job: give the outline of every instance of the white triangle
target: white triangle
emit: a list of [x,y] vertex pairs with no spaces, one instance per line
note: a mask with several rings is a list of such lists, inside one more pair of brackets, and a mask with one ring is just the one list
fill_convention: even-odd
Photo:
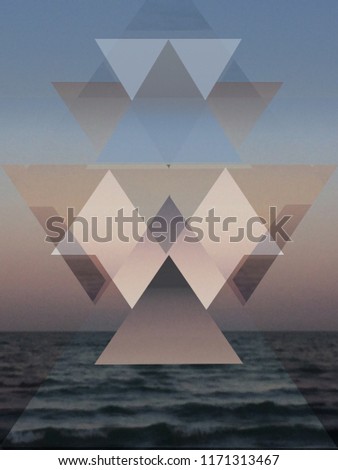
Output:
[[[202,221],[199,226],[205,234],[209,233],[208,230],[207,218],[210,208],[214,208],[214,214],[223,221],[230,217],[235,216],[236,220],[228,224],[225,230],[222,224],[215,228],[214,236],[218,237],[218,242],[212,241],[211,237],[204,237],[200,242],[208,254],[214,261],[216,265],[227,281],[236,267],[244,256],[251,254],[278,255],[281,251],[275,241],[270,239],[264,225],[259,223],[255,224],[253,228],[253,232],[256,238],[254,239],[248,235],[248,221],[257,219],[257,214],[244,194],[232,177],[228,169],[225,169],[221,174],[196,211],[193,216],[199,217]],[[268,237],[261,241],[257,239],[262,235]],[[242,232],[238,240],[233,240]]]
[[252,255],[273,255],[280,256],[284,255],[283,251],[281,250],[275,240],[273,240],[269,232],[267,231],[263,234],[265,237],[265,239],[258,243],[251,254]]
[[176,242],[172,246],[168,253],[185,279],[204,307],[207,310],[225,283],[224,277],[214,261],[204,248],[200,242],[196,243],[192,243],[185,241],[185,237],[190,235],[185,228]]
[[167,41],[166,39],[95,39],[98,45],[131,99],[133,99],[150,71],[165,45]]
[[241,39],[171,39],[170,41],[202,95],[206,99],[225,68],[239,44]]
[[[78,254],[95,255],[98,259],[112,280],[121,266],[126,260],[134,248],[137,243],[132,234],[132,224],[126,224],[124,232],[125,236],[129,238],[129,242],[121,240],[118,236],[118,230],[116,224],[116,217],[120,209],[123,209],[123,214],[130,218],[135,208],[121,187],[111,171],[107,172],[77,216],[77,218],[85,219],[87,228],[85,232],[89,234],[84,238],[84,232],[83,223],[74,222],[70,228],[74,236],[75,243],[69,242],[66,237],[58,244],[57,248],[61,254]],[[107,233],[107,223],[113,223],[112,239],[102,242],[93,236],[94,232],[93,230],[94,222],[97,226],[97,232],[101,234]],[[147,227],[143,221],[140,225],[140,232],[144,232]],[[72,245],[76,251],[72,252],[67,246]],[[82,252],[78,253],[79,246]]]
[[123,264],[113,279],[114,283],[130,306],[133,309],[164,262],[167,256],[159,244],[151,241],[145,236],[144,242],[138,243],[130,255]]
[[118,39],[95,39],[95,40],[105,57],[106,58],[117,43]]

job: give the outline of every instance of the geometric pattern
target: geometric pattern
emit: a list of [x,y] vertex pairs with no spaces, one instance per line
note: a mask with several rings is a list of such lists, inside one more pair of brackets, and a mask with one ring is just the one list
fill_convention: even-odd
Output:
[[[93,145],[101,166],[73,165],[7,166],[6,170],[47,235],[51,235],[45,223],[52,215],[65,218],[60,227],[66,231],[75,229],[66,218],[67,206],[75,207],[75,215],[87,216],[99,207],[95,201],[118,192],[130,209],[136,208],[147,217],[158,214],[164,217],[181,216],[184,220],[177,237],[184,237],[186,219],[209,205],[213,192],[229,196],[216,204],[221,210],[236,205],[235,191],[241,200],[240,207],[268,219],[266,230],[272,237],[272,246],[242,246],[235,257],[213,252],[220,247],[197,243],[189,254],[179,238],[176,243],[136,244],[128,253],[115,246],[111,247],[118,255],[114,261],[108,260],[103,250],[89,249],[77,240],[70,248],[56,243],[55,247],[92,302],[99,302],[109,284],[123,293],[135,307],[98,360],[96,364],[237,363],[242,362],[204,309],[217,293],[219,285],[230,287],[243,306],[249,300],[282,250],[287,254],[287,242],[273,235],[275,224],[285,216],[293,216],[283,225],[287,235],[292,235],[322,189],[334,168],[329,166],[279,165],[239,166],[241,146],[281,86],[280,82],[251,82],[233,56],[240,40],[218,38],[191,0],[146,0],[125,30],[127,38],[97,40],[105,59],[89,81],[54,83],[55,89]],[[55,359],[49,350],[36,383],[16,405],[16,414],[8,425],[9,430]],[[292,378],[311,404],[311,387],[297,375]],[[289,354],[281,360],[289,373],[295,358]],[[160,294],[162,290],[175,291],[163,306]],[[197,297],[202,301],[193,316],[189,308]],[[32,377],[32,370],[19,372],[24,382]],[[231,181],[230,190],[227,184],[216,186],[221,179]],[[268,217],[271,205],[277,208],[274,217]],[[183,299],[182,291],[190,293],[189,301]],[[233,263],[220,262],[229,257]],[[108,201],[116,208],[115,198]],[[277,343],[276,351],[282,353]]]
[[281,83],[222,82],[222,77],[226,75],[240,39],[190,38],[120,38],[116,39],[97,39],[97,43],[107,61],[102,65],[111,67],[111,78],[105,68],[102,73],[107,81],[100,79],[99,71],[87,82],[54,82],[54,87],[92,143],[97,153],[99,162],[124,163],[128,162],[141,163],[201,163],[220,162],[239,163],[240,159],[236,151],[247,136],[280,87]]
[[[92,301],[97,303],[109,284],[113,284],[133,309],[154,286],[169,289],[178,285],[189,287],[205,309],[209,308],[226,283],[243,304],[248,301],[275,260],[281,255],[286,243],[275,228],[287,216],[283,229],[290,238],[333,171],[334,167],[325,165],[237,166],[216,165],[208,167],[172,165],[136,166],[124,167],[110,165],[50,168],[43,165],[28,167],[12,165],[4,168],[48,235],[47,219],[52,215],[60,215],[65,230],[73,235],[69,242],[66,235],[55,247],[53,255],[61,255]],[[134,362],[141,363],[156,361],[160,363],[180,362],[189,363],[191,356],[183,350],[179,357],[173,353],[171,340],[163,341],[158,355],[154,354],[156,344],[150,341],[145,330],[136,340],[133,331],[143,331],[141,319],[130,314],[115,335],[108,349],[97,364]],[[160,216],[168,222],[178,218],[176,240],[157,241],[148,236],[141,242],[132,238],[132,224],[125,224],[124,233],[131,240],[127,243],[114,236],[107,244],[92,238],[93,218],[97,220],[97,234],[105,235],[107,217],[115,217],[121,207],[129,218],[135,209],[143,219],[139,226],[139,235],[152,234],[152,228],[145,223],[151,217]],[[183,239],[191,234],[190,217],[200,217],[199,226],[206,235],[208,228],[206,219],[211,208],[221,221],[230,215],[238,216],[236,224],[229,224],[225,231],[221,225],[215,226],[214,235],[220,239],[216,243],[208,235],[194,243],[188,243]],[[195,352],[195,363],[217,362],[234,363],[239,361],[223,336],[216,333],[213,344],[215,348],[201,355],[200,350],[193,341],[189,343]],[[251,240],[246,236],[237,243],[231,241],[245,221],[253,217],[264,217],[266,222],[255,236],[267,235],[265,242]],[[216,327],[206,312],[195,319],[201,333],[209,331],[212,337]],[[83,225],[77,220],[68,220],[66,216],[67,208],[73,206],[77,212],[73,215],[89,225],[89,240],[83,240]],[[184,325],[190,324],[188,312],[181,312],[183,324],[178,320],[173,327],[176,332],[185,330]],[[126,355],[119,338],[123,344],[133,344],[132,353]],[[161,274],[160,281],[155,278],[165,267],[166,274]],[[164,332],[163,325],[157,333],[160,337]],[[63,187],[72,189],[69,193],[61,191]],[[155,323],[156,312],[149,313]],[[277,208],[269,214],[270,206]],[[200,335],[191,331],[190,336]]]
[[[169,327],[164,319],[158,324],[155,310],[150,309],[147,320],[140,321],[140,315],[130,315],[115,336],[98,363],[151,362],[240,363],[239,359],[206,312],[225,285],[230,287],[241,303],[245,304],[251,297],[274,261],[282,254],[286,241],[279,236],[281,225],[286,236],[291,236],[334,169],[324,166],[241,166],[238,150],[281,86],[281,82],[250,82],[234,58],[241,39],[217,38],[194,4],[187,0],[167,2],[147,0],[125,30],[128,37],[96,39],[105,60],[88,81],[54,83],[55,89],[90,140],[97,153],[98,166],[57,166],[8,167],[7,172],[49,237],[52,228],[45,223],[51,215],[58,218],[58,231],[67,235],[54,244],[53,255],[61,256],[93,302],[98,302],[109,284],[120,293],[132,310],[154,286],[188,286],[205,310],[189,320],[187,311]],[[132,224],[125,224],[127,243],[118,237],[109,238],[107,220],[114,221],[122,208],[125,217],[144,217],[139,226],[144,241],[134,239]],[[168,224],[177,218],[175,241],[157,241],[155,230],[148,217],[162,218]],[[194,218],[201,221],[199,229],[205,235],[210,229],[210,210],[216,219],[222,222],[212,234],[186,244],[185,239],[191,236]],[[164,331],[173,328],[177,349],[181,331],[192,348],[189,355],[184,347],[177,356]],[[248,220],[265,221],[255,226],[257,238],[239,235]],[[159,344],[152,342],[145,327],[148,323],[157,324],[156,338],[162,338]],[[166,11],[168,25],[157,38],[157,18]],[[190,17],[190,30],[194,37],[187,37],[177,32],[186,30],[184,17]],[[123,348],[131,342],[133,346],[132,358]],[[202,354],[197,343],[209,338]],[[147,30],[150,37],[139,37],[141,30]],[[74,214],[68,217],[67,207],[74,207]],[[198,329],[193,331],[186,326],[192,324]],[[84,236],[84,228],[88,229],[88,240]]]
[[216,84],[208,97],[208,105],[219,121],[229,139],[236,148],[240,146],[247,136],[262,113],[278,91],[282,84],[280,83],[227,82]]
[[[108,166],[56,167],[11,165],[4,168],[49,236],[50,234],[46,222],[51,215],[62,216],[65,229],[72,233],[73,239],[69,241],[66,236],[56,246],[52,254],[62,255],[91,298],[95,300],[102,287],[111,281],[116,285],[133,309],[168,257],[174,263],[203,305],[207,309],[225,283],[229,284],[242,302],[248,300],[275,259],[281,254],[286,242],[273,229],[284,216],[291,216],[282,227],[290,238],[334,170],[333,166],[324,165],[256,166],[221,166],[205,168],[158,165],[147,167],[134,166],[127,168]],[[139,216],[144,218],[139,224],[139,234],[143,235],[150,230],[145,221],[158,215],[167,220],[167,225],[176,217],[182,220],[177,224],[176,241],[163,240],[157,242],[145,236],[143,241],[136,241],[132,231],[132,224],[125,224],[124,234],[130,239],[128,243],[116,237],[105,243],[93,238],[93,218],[97,219],[97,232],[103,236],[107,231],[107,217],[115,217],[122,207],[126,216],[130,216],[137,209]],[[210,209],[214,209],[214,216],[223,221],[227,216],[237,215],[237,223],[230,223],[226,229],[220,224],[214,226],[214,235],[220,239],[216,243],[207,235],[196,243],[186,243],[183,238],[192,233],[187,224],[190,217],[200,217],[199,228],[208,234],[207,216]],[[246,236],[236,244],[230,240],[249,219],[257,216],[265,218],[266,222],[260,230],[257,225],[256,236],[268,235],[265,241],[252,241]],[[75,216],[88,222],[89,238],[83,241],[83,226],[79,222],[67,220],[67,207],[75,207]],[[155,198],[153,192],[147,190],[155,182],[159,189]],[[70,192],[60,190],[65,188],[65,173]],[[82,256],[86,261],[81,270],[80,260]],[[271,205],[276,208],[275,213],[269,214]],[[77,186],[81,195],[80,201],[76,190]],[[205,275],[209,281],[206,289]]]
[[96,40],[102,52],[131,99],[134,99],[146,78],[166,45],[170,42],[204,99],[206,99],[214,85],[227,65],[240,41],[236,39],[174,39],[168,40],[162,39],[131,39],[100,39]]
[[162,306],[161,315],[155,314],[160,293],[151,296],[143,299],[140,311],[132,311],[118,330],[95,364],[99,365],[122,364],[120,365],[134,364],[242,364],[240,359],[210,316],[200,309],[193,310],[187,309],[184,315],[177,308],[177,302],[185,298],[183,292],[179,292],[169,298]]
[[97,43],[105,57],[122,84],[131,99],[134,98],[138,90],[154,64],[164,46],[167,42],[162,39],[96,39]]
[[114,130],[117,124],[127,110],[130,102],[129,98],[123,87],[119,83],[91,82],[87,83],[53,83],[54,87],[83,130],[88,136],[96,150],[100,151],[104,146]]

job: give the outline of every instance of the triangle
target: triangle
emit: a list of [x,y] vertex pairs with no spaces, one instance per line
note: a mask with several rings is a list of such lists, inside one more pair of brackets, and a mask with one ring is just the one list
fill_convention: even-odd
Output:
[[[166,221],[166,227],[164,227],[163,235],[166,238],[162,241],[158,242],[165,253],[167,253],[182,231],[185,225],[185,221],[184,218],[173,201],[170,196],[169,196],[161,208],[156,217],[162,219],[162,221]],[[148,229],[150,233],[151,231],[150,224],[148,224]],[[159,235],[155,234],[155,238]],[[163,225],[160,226],[163,227]]]
[[279,91],[283,84],[282,82],[251,82],[254,86],[254,87],[257,92],[261,97],[266,104],[268,107],[268,105]]
[[163,158],[160,152],[149,136],[144,127],[140,122],[133,108],[130,108],[117,127],[115,131],[99,156],[98,162],[125,163],[163,163]]
[[[309,204],[291,204],[293,205],[288,205],[283,208],[278,214],[278,218],[279,220],[286,216],[291,216],[288,222],[284,224],[283,228],[286,233],[290,238],[308,211],[312,206]],[[276,236],[276,242],[282,250],[283,246],[288,242],[280,237]]]
[[240,39],[171,39],[170,41],[204,98],[206,99],[240,43]]
[[130,100],[120,83],[104,82],[90,82],[88,83],[54,83],[53,85],[83,130],[92,142],[97,151],[101,150],[111,135],[120,119],[124,115],[130,104]]
[[[205,233],[209,233],[208,216],[211,207],[214,209],[214,216],[219,217],[220,221],[225,221],[227,217],[235,215],[237,219],[229,224],[224,228],[222,223],[214,225],[213,237],[203,237],[200,242],[216,265],[226,280],[230,277],[244,256],[252,254],[256,248],[263,244],[256,239],[251,238],[243,228],[247,226],[248,221],[257,217],[257,214],[241,189],[232,178],[228,167],[222,173],[199,206],[194,215],[200,218],[199,228]],[[277,255],[280,251],[280,249],[275,241],[268,239],[264,243],[264,252],[261,254],[270,254]],[[256,229],[256,236],[266,235],[266,227],[263,225]],[[243,231],[243,236],[235,241],[234,238],[237,238],[241,227]]]
[[[150,139],[154,143],[161,154],[163,161],[168,162],[173,161],[192,130],[204,111],[205,103],[202,99],[178,99],[174,98],[170,99],[133,100],[133,110],[146,131]],[[224,138],[224,132],[220,131]]]
[[110,280],[106,279],[97,267],[89,256],[82,256],[64,255],[63,258],[86,292],[90,299],[94,302],[96,302],[100,296],[100,294],[108,281],[109,284]]
[[169,2],[166,0],[147,0],[127,27],[127,31],[202,31],[207,31],[212,30],[209,25],[191,0],[172,0]]
[[238,64],[236,60],[232,59],[231,59],[221,75],[219,79],[219,82],[250,82],[249,78],[246,75]]
[[[46,207],[40,206],[38,207],[30,207],[30,209],[36,218],[39,222],[41,226],[44,230],[47,236],[54,237],[55,237],[55,233],[52,233],[47,227],[47,220],[53,217],[60,217],[59,215],[53,207]],[[58,225],[66,234],[67,228],[66,223],[59,223]],[[57,242],[53,243],[56,247]]]
[[[268,228],[273,236],[271,226],[275,219],[270,213],[270,207],[276,207],[277,221],[282,220],[284,216],[292,216],[282,228],[292,240],[292,235],[319,193],[334,170],[333,166],[319,165],[315,166],[311,165],[268,166],[263,165],[249,168],[229,168],[229,172],[255,209],[258,215],[265,218],[268,223]],[[242,303],[247,302],[277,257],[271,256],[259,256],[259,250],[255,249],[250,256],[243,258],[234,271],[229,280],[229,284]],[[275,240],[280,249],[284,248],[286,241],[277,235]]]
[[164,39],[97,39],[96,41],[116,75],[129,95],[130,99],[134,98],[138,90],[147,76],[167,41]]
[[333,172],[336,168],[331,165],[256,165],[249,167],[229,167],[228,170],[238,186],[254,208],[258,216],[265,218],[268,222],[270,219],[270,207],[276,207],[279,215],[285,206],[311,206]]
[[[7,366],[10,370],[6,372],[4,360],[1,370],[0,380],[3,385],[7,380],[11,385],[2,390],[1,409],[0,444],[2,450],[11,446],[6,440],[12,429],[21,418],[27,407],[51,372],[57,361],[65,352],[72,335],[55,333],[58,337],[57,341],[53,341],[53,347],[50,347],[50,336],[43,332],[32,333],[26,334],[24,333],[18,336],[14,336],[10,341],[20,341],[20,348],[18,344],[13,349],[9,341],[8,353],[15,364],[15,369],[10,365]],[[10,364],[7,354],[7,363]],[[39,364],[34,368],[33,364]],[[15,443],[14,447],[19,447]]]
[[240,158],[217,121],[211,113],[207,106],[205,106],[190,133],[174,158],[174,162],[191,163],[214,163],[218,162],[225,163],[240,163]]
[[167,42],[143,83],[138,92],[136,97],[143,98],[201,98],[201,94],[173,47],[169,42]]
[[208,98],[208,103],[212,111],[232,143],[237,148],[240,146],[250,132],[261,115],[265,110],[279,89],[282,83],[256,83],[234,82],[225,82],[223,83],[217,83],[211,92]]
[[[225,283],[224,277],[214,261],[204,247],[201,242],[187,242],[186,238],[192,236],[191,232],[185,228],[181,234],[177,242],[173,244],[169,252],[172,259],[205,309],[208,309],[211,304]],[[209,279],[207,285],[205,279]]]
[[219,168],[195,168],[170,165],[170,167],[164,166],[150,169],[140,168],[136,168],[114,169],[113,172],[119,183],[131,200],[135,206],[139,208],[140,214],[147,219],[157,214],[169,195],[184,218],[192,217],[196,209],[215,182],[223,170],[223,167]]
[[134,308],[148,287],[150,283],[166,259],[167,255],[158,243],[154,242],[147,235],[142,242],[137,243],[135,247],[118,271],[113,279],[115,284],[131,308]]
[[95,82],[93,83],[102,82],[119,82],[119,81],[116,75],[113,71],[109,64],[106,60],[104,60],[97,69],[94,73],[89,81],[90,82]]
[[53,256],[88,256],[87,252],[83,248],[74,236],[72,228],[68,228],[67,232],[63,238],[56,246],[52,253]]
[[172,288],[190,288],[188,283],[175,264],[169,256],[165,261],[162,266],[153,279],[147,288],[165,288],[163,289]]
[[241,361],[213,320],[196,301],[190,289],[178,289],[174,296],[167,296],[164,289],[148,289],[135,310],[127,317],[97,361],[95,365],[127,364],[131,365],[146,364],[241,364]]
[[[108,276],[112,279],[133,250],[137,242],[133,237],[132,224],[125,224],[124,229],[124,234],[128,239],[128,243],[113,233],[116,227],[115,222],[119,210],[122,208],[126,217],[131,217],[135,208],[111,172],[106,170],[106,173],[81,210],[78,215],[78,219],[73,222],[70,228],[78,245],[84,250],[86,254],[96,256]],[[66,255],[68,247],[74,244],[66,236],[57,246],[59,252]],[[147,229],[144,221],[139,227],[143,232]],[[102,242],[102,237],[108,238]],[[111,229],[109,235],[109,226]]]
[[245,257],[239,268],[228,281],[230,285],[242,304],[244,304],[248,301],[259,284],[273,263],[277,258],[277,256],[271,255],[263,255],[261,256],[251,255]]
[[[229,284],[243,305],[248,301],[271,266],[278,256],[279,255],[259,255],[259,250],[255,249],[251,255],[245,256],[236,268],[229,280]],[[291,219],[282,227],[291,240],[291,236],[296,229],[311,206],[309,205],[287,205],[278,214],[279,221],[285,215],[291,216]],[[287,242],[279,237],[276,237],[276,242],[281,250]]]
[[[335,331],[330,332],[308,331],[307,334],[296,332],[289,334],[289,339],[286,347],[285,340],[285,333],[281,332],[270,334],[265,334],[264,339],[273,351],[276,357],[290,377],[290,378],[303,396],[312,411],[323,425],[325,434],[331,438],[337,449],[338,445],[338,436],[335,418],[333,420],[333,411],[336,407],[330,399],[331,393],[335,394],[338,384],[337,368],[334,360],[323,360],[323,355],[316,353],[324,348],[329,352],[328,341],[332,340],[332,345],[335,344]],[[323,401],[318,399],[318,393],[314,393],[314,383],[317,390],[320,390],[320,396],[325,397]],[[330,442],[324,447],[328,448],[332,447]],[[300,367],[302,363],[306,367]],[[298,364],[295,368],[295,362]]]
[[42,207],[51,207],[56,213],[62,217],[67,218],[67,207],[73,207],[75,214],[78,214],[103,177],[107,170],[99,168],[91,168],[84,165],[32,165],[28,166],[18,165],[5,165],[4,168],[7,174],[29,207],[33,208]]

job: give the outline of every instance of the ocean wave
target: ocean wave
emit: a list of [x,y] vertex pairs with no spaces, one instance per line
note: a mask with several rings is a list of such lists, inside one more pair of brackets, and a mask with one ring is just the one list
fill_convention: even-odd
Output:
[[166,410],[168,414],[176,416],[182,419],[191,420],[204,419],[223,419],[228,416],[233,415],[240,417],[258,417],[263,416],[267,419],[271,420],[277,416],[288,416],[290,420],[293,416],[307,416],[309,411],[308,406],[303,404],[290,404],[284,405],[276,403],[272,401],[262,401],[264,402],[236,404],[223,405],[200,402],[190,402],[180,405],[171,407]]
[[109,448],[182,448],[228,448],[237,443],[236,448],[256,448],[258,443],[262,447],[273,444],[274,448],[296,447],[303,448],[325,448],[330,447],[330,442],[325,434],[320,428],[301,425],[285,426],[258,426],[238,428],[232,427],[221,427],[210,430],[188,429],[184,430],[175,426],[164,423],[160,423],[141,427],[126,427],[83,429],[57,428],[47,427],[34,430],[13,432],[7,437],[4,448]]
[[[42,420],[48,420],[52,419],[56,421],[60,421],[69,420],[75,417],[88,418],[86,417],[99,418],[99,414],[106,417],[117,416],[134,416],[140,412],[140,408],[132,408],[125,406],[109,405],[98,407],[94,406],[89,408],[88,405],[85,401],[85,406],[78,405],[76,408],[72,408],[61,406],[55,406],[51,405],[47,407],[39,407],[29,408],[26,412],[30,417]],[[144,412],[146,408],[142,407],[142,411]]]

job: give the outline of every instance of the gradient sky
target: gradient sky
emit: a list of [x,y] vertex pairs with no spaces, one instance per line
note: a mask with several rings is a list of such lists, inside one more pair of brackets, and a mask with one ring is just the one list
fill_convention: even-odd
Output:
[[[251,81],[283,81],[283,86],[240,149],[239,155],[243,163],[263,164],[338,164],[338,131],[338,4],[335,0],[313,1],[195,0],[196,4],[218,37],[243,39],[233,57]],[[57,0],[6,0],[1,2],[0,29],[1,48],[0,63],[0,164],[63,163],[95,163],[96,155],[89,141],[51,85],[55,81],[88,81],[104,59],[94,39],[125,36],[124,30],[144,2],[137,0]],[[109,292],[95,308],[61,258],[49,256],[50,248],[43,243],[43,231],[6,175],[0,170],[0,207],[1,227],[0,258],[0,329],[78,329],[85,321],[88,328],[115,327],[125,314],[123,303],[112,312]],[[221,326],[228,328],[247,328],[254,322],[258,327],[269,329],[338,329],[338,297],[336,285],[338,277],[338,175],[336,171],[294,235],[294,242],[286,248],[285,255],[275,263],[246,306],[242,307],[231,293],[225,294],[224,306],[218,301],[212,313]],[[167,17],[158,10],[154,16],[159,30],[167,26]],[[152,31],[151,35],[170,36],[175,34]],[[194,18],[185,17],[187,31]],[[175,6],[177,1],[167,2]]]

